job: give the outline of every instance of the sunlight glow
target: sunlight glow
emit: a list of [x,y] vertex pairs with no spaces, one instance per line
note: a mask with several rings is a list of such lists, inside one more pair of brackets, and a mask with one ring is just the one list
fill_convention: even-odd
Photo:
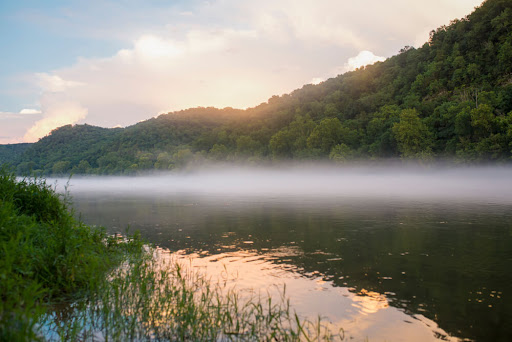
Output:
[[362,314],[366,315],[367,314],[372,314],[377,312],[382,309],[389,307],[388,301],[385,295],[373,291],[369,291],[365,289],[361,289],[353,299],[354,302],[352,306],[359,308]]
[[182,50],[175,44],[169,40],[165,40],[155,36],[147,35],[140,38],[135,44],[135,49],[137,53],[147,58],[153,58],[157,59],[162,58],[168,58],[177,56],[181,54]]

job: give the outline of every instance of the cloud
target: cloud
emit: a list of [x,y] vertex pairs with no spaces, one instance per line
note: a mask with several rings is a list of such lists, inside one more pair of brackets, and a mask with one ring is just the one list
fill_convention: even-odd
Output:
[[[429,1],[391,0],[387,1],[361,0],[356,2],[348,0],[261,0],[257,2],[244,2],[247,11],[243,13],[243,18],[252,18],[261,27],[278,36],[289,38],[294,37],[301,40],[307,40],[316,46],[325,45],[346,47],[350,46],[358,51],[369,49],[387,56],[397,53],[399,49],[405,45],[422,44],[428,39],[428,32],[440,26],[449,24],[450,20],[469,14],[483,0],[435,0]],[[227,0],[222,3],[232,3],[238,0]],[[424,35],[423,40],[418,40],[420,35]]]
[[126,49],[120,50],[117,54],[118,58],[125,63],[131,63],[138,62],[143,64],[152,65],[156,67],[163,67],[173,59],[178,57],[184,53],[184,47],[175,41],[152,35],[145,35],[135,40],[133,49]]
[[25,114],[30,115],[37,114],[41,114],[41,111],[40,110],[32,109],[23,109],[18,113],[21,114]]
[[35,76],[37,85],[45,91],[48,92],[63,92],[71,88],[79,86],[84,84],[80,82],[65,80],[55,74],[51,75],[47,73],[36,73]]
[[374,55],[372,52],[365,50],[360,52],[357,56],[349,58],[347,62],[342,69],[342,72],[352,71],[357,69],[363,66],[370,65],[380,61],[383,61],[387,58],[383,57]]
[[[84,7],[51,23],[53,31],[77,32],[81,36],[109,39],[122,37],[123,47],[105,58],[80,58],[72,65],[33,75],[32,82],[38,86],[42,94],[41,105],[43,118],[31,126],[24,138],[33,140],[64,124],[85,122],[106,127],[121,125],[126,126],[151,117],[158,113],[200,106],[232,107],[245,108],[257,105],[272,96],[289,92],[307,83],[316,83],[340,73],[383,59],[397,53],[402,46],[414,44],[425,31],[447,23],[450,19],[467,14],[478,0],[434,0],[430,2],[401,0],[380,1],[362,0],[357,3],[344,0],[263,0],[257,1],[225,0],[217,2],[194,2],[190,5],[178,5],[168,9],[146,7],[135,10],[122,6],[130,6],[131,2],[99,4]],[[115,26],[100,21],[111,13],[116,12]],[[52,19],[37,17],[41,24]],[[43,105],[51,97],[52,103]],[[144,18],[152,18],[150,24]]]
[[316,85],[321,83],[326,80],[324,78],[316,77],[314,78],[310,81],[310,84]]
[[5,144],[18,143],[24,141],[23,137],[26,132],[28,126],[29,127],[39,118],[41,114],[26,115],[18,113],[6,112],[0,112],[0,144]]
[[87,116],[87,109],[75,102],[69,100],[54,98],[48,96],[42,100],[43,118],[37,121],[28,129],[23,138],[24,142],[34,142],[48,134],[52,130],[63,125],[75,123],[83,119]]
[[152,35],[145,35],[135,40],[131,48],[123,49],[110,58],[96,59],[81,59],[74,65],[68,68],[57,70],[53,74],[37,75],[38,81],[44,79],[43,92],[59,92],[88,109],[87,123],[111,127],[118,124],[128,125],[153,116],[157,113],[199,106],[234,107],[244,107],[253,106],[265,101],[273,94],[280,94],[290,91],[307,82],[309,72],[298,73],[300,66],[299,59],[308,60],[306,53],[295,61],[290,61],[287,53],[274,48],[272,40],[260,37],[256,31],[246,30],[218,29],[220,30],[191,30],[182,40]]

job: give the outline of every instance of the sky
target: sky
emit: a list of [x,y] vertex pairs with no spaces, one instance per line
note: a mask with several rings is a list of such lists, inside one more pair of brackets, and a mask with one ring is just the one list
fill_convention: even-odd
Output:
[[396,54],[406,45],[421,47],[427,40],[431,30],[470,13],[481,4],[481,0],[214,0],[207,1],[186,0],[44,0],[0,1],[0,42],[2,49],[0,56],[0,144],[36,141],[58,127],[68,124],[88,124],[106,127],[124,127],[172,111],[201,106],[248,108],[267,101],[271,96],[288,93],[307,84],[314,84],[364,65],[383,60]]

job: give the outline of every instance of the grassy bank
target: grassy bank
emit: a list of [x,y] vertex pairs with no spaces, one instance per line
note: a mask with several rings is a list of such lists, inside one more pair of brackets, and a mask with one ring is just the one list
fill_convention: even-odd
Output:
[[10,172],[3,169],[0,173],[0,340],[10,341],[45,340],[102,340],[115,341],[136,340],[193,341],[218,340],[269,341],[328,340],[341,338],[341,334],[333,335],[327,325],[317,320],[312,322],[299,318],[291,309],[284,295],[278,299],[267,296],[243,296],[237,291],[213,282],[167,258],[158,257],[154,249],[145,245],[136,236],[126,239],[110,236],[101,228],[87,226],[74,219],[65,198],[59,195],[42,179],[18,179]]
[[37,322],[50,303],[67,301],[82,297],[98,287],[107,273],[123,259],[127,252],[132,253],[141,249],[142,242],[134,240],[128,243],[122,243],[113,237],[107,235],[103,229],[84,225],[73,218],[65,199],[60,196],[42,179],[27,178],[19,180],[11,173],[3,169],[0,173],[0,340],[10,341],[37,340]]

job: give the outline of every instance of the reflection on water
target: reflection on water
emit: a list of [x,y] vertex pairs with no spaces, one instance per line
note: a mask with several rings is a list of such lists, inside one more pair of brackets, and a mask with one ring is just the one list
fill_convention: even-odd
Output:
[[296,272],[296,265],[282,263],[277,265],[274,260],[283,256],[282,251],[276,251],[277,257],[271,249],[264,254],[243,250],[235,252],[229,252],[207,256],[195,253],[188,254],[184,251],[172,252],[171,257],[177,258],[186,264],[208,275],[215,281],[220,281],[239,290],[247,295],[270,294],[275,297],[282,296],[283,285],[286,290],[285,295],[291,297],[291,305],[300,313],[314,319],[318,314],[327,319],[336,327],[344,329],[346,339],[364,340],[367,336],[373,341],[391,340],[396,341],[432,341],[438,339],[453,341],[459,340],[450,336],[433,322],[420,314],[410,316],[402,311],[390,306],[386,295],[363,289],[357,292],[355,288],[337,287],[330,281],[325,281],[319,271],[306,277]]
[[[86,223],[104,225],[112,232],[123,232],[126,226],[139,230],[146,239],[184,259],[213,277],[225,277],[243,291],[272,291],[272,285],[286,284],[286,291],[294,307],[303,315],[321,315],[343,328],[348,336],[363,341],[367,336],[370,341],[424,341],[447,340],[512,341],[512,273],[512,202],[508,200],[510,182],[501,188],[489,181],[472,184],[473,188],[491,184],[492,193],[483,191],[481,200],[477,196],[445,198],[434,191],[424,199],[419,195],[367,196],[327,196],[283,193],[253,194],[187,191],[181,192],[158,192],[156,186],[151,184],[159,196],[140,195],[136,192],[124,192],[110,183],[110,187],[90,188],[95,179],[72,180],[71,190],[76,208]],[[127,186],[131,189],[143,188],[135,178]],[[493,177],[502,183],[503,178]]]
[[354,303],[351,305],[360,309],[363,314],[371,314],[375,313],[381,309],[384,309],[388,307],[388,301],[385,295],[372,291],[367,291],[366,289],[362,289],[355,294],[358,295],[354,297]]

